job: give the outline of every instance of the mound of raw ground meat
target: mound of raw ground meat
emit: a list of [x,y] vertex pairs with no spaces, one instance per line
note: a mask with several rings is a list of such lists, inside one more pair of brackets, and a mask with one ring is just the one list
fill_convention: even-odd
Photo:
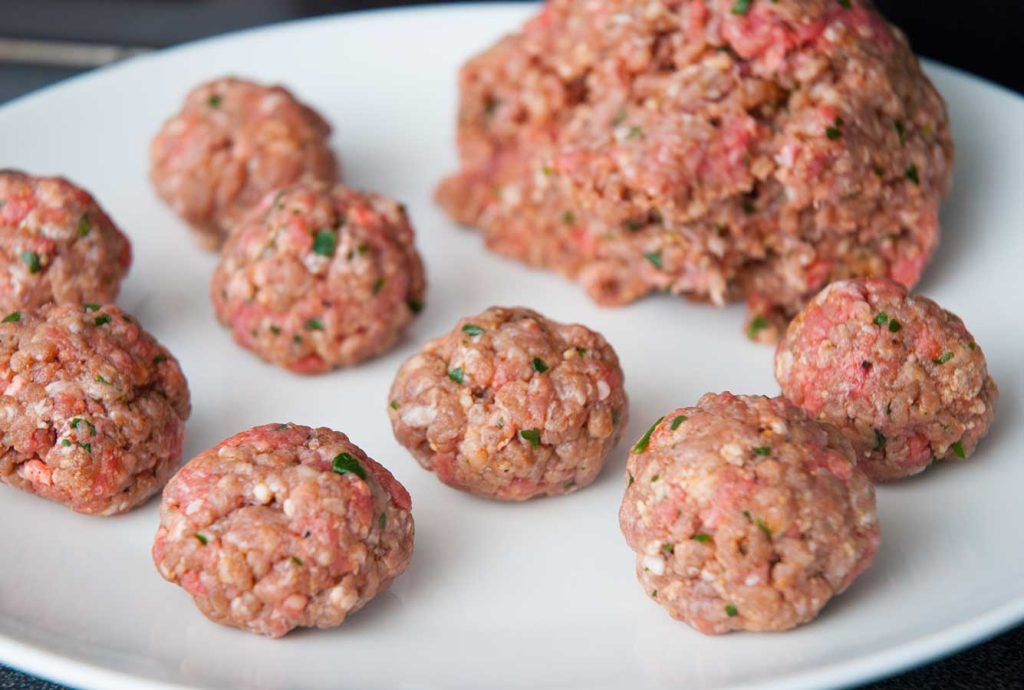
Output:
[[752,313],[749,334],[757,340],[771,340],[802,304],[828,282],[853,276],[886,276],[910,287],[918,280],[938,241],[938,207],[950,183],[953,150],[944,102],[921,70],[902,33],[889,25],[866,0],[754,0],[607,1],[551,0],[530,22],[463,66],[458,119],[460,170],[440,185],[437,198],[456,221],[482,229],[489,247],[502,254],[575,277],[600,304],[621,305],[653,291],[666,291],[717,304],[745,297]]

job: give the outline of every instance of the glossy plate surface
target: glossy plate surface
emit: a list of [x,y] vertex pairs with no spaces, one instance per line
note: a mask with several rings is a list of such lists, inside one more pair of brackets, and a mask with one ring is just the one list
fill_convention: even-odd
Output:
[[[874,567],[814,623],[789,633],[704,637],[670,618],[641,593],[617,522],[626,444],[620,445],[597,484],[572,496],[511,505],[479,500],[448,489],[419,467],[394,441],[384,409],[392,374],[420,343],[492,304],[524,304],[602,330],[621,355],[633,406],[628,438],[635,439],[657,416],[710,390],[774,394],[770,348],[749,343],[741,333],[742,307],[720,310],[659,297],[619,310],[599,309],[571,282],[490,256],[474,233],[454,227],[430,201],[435,182],[454,167],[455,70],[466,57],[519,24],[530,7],[497,5],[391,11],[293,23],[212,40],[131,61],[63,84],[0,108],[0,166],[67,175],[92,191],[134,242],[136,260],[120,301],[177,354],[190,381],[195,409],[189,427],[187,457],[257,422],[288,421],[339,428],[393,471],[412,493],[418,534],[412,566],[391,590],[336,630],[299,632],[277,642],[214,625],[200,615],[184,592],[159,578],[148,553],[159,515],[156,501],[120,519],[89,518],[6,487],[0,487],[0,661],[83,688],[413,689],[484,688],[809,688],[843,685],[885,674],[976,641],[1024,618],[1024,461],[1021,294],[1024,289],[1024,99],[944,67],[929,65],[929,72],[950,103],[958,152],[955,191],[944,208],[944,241],[920,289],[961,315],[984,348],[1003,395],[995,428],[975,457],[879,491],[884,542]],[[237,347],[212,316],[206,285],[216,257],[200,251],[177,219],[156,200],[147,180],[147,144],[194,83],[228,72],[287,84],[335,123],[334,141],[351,185],[384,192],[408,203],[429,272],[428,307],[397,350],[364,366],[315,378],[297,377],[263,364]]]

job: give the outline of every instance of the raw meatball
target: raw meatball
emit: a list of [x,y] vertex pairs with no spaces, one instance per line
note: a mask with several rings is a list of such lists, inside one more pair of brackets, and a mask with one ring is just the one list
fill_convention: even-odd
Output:
[[392,580],[404,571],[412,555],[414,528],[409,493],[386,469],[368,457],[342,433],[325,428],[314,429],[293,424],[269,424],[241,432],[192,459],[169,482],[163,494],[160,525],[152,549],[153,560],[164,579],[182,586],[211,621],[274,637],[281,637],[296,627],[335,627],[389,586]]
[[315,373],[360,362],[390,349],[423,305],[425,289],[424,269],[404,207],[385,197],[321,183],[303,183],[266,197],[238,226],[223,249],[211,283],[211,296],[218,319],[231,328],[237,342],[266,360],[296,372]]
[[984,354],[960,319],[925,297],[908,295],[903,287],[887,280],[863,279],[833,283],[815,297],[790,325],[775,354],[775,374],[785,396],[813,417],[836,425],[849,438],[860,458],[860,467],[875,481],[898,479],[921,472],[935,459],[962,459],[971,454],[994,420],[998,389],[988,372]]
[[493,307],[479,315],[461,320],[453,332],[429,342],[401,367],[392,386],[389,414],[396,439],[409,449],[423,467],[436,473],[443,483],[474,494],[504,500],[525,500],[536,496],[568,494],[591,483],[597,476],[607,455],[619,439],[628,419],[628,405],[617,355],[601,335],[579,325],[559,324],[530,309]]
[[80,304],[84,301],[113,302],[131,263],[131,246],[127,239],[88,192],[61,177],[36,177],[14,170],[2,170],[0,174],[0,310],[4,315],[15,310],[29,310],[52,301]]
[[0,326],[0,481],[63,504],[80,513],[109,515],[126,512],[158,491],[180,462],[190,404],[187,383],[175,358],[130,317],[114,306],[65,304],[44,307],[36,312],[16,311],[5,315]]
[[330,126],[319,114],[299,101],[282,86],[265,86],[241,79],[226,77],[199,85],[188,94],[181,112],[166,122],[150,146],[151,178],[159,196],[196,230],[201,242],[209,248],[219,247],[231,227],[268,192],[303,179],[318,179],[334,183],[339,175],[337,162],[328,145]]
[[946,108],[898,30],[889,26],[867,0],[759,0],[605,1],[551,0],[521,29],[462,67],[458,135],[461,170],[441,184],[437,198],[456,221],[481,228],[491,249],[534,265],[552,268],[579,280],[595,300],[606,305],[626,304],[652,291],[666,291],[716,303],[746,298],[753,313],[750,336],[764,340],[827,282],[851,276],[887,276],[909,286],[917,281],[938,242],[938,203],[949,187],[953,154]]
[[811,621],[834,595],[841,593],[871,564],[880,541],[873,484],[858,468],[850,443],[831,427],[811,420],[785,399],[723,394],[705,394],[694,407],[682,407],[660,418],[632,449],[627,466],[627,486],[620,512],[620,525],[630,547],[636,552],[637,576],[648,595],[675,617],[708,635],[736,630],[781,631]]

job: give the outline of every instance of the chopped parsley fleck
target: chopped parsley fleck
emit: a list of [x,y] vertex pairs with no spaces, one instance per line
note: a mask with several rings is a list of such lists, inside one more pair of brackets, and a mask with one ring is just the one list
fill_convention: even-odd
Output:
[[313,318],[308,320],[305,325],[307,330],[323,330],[323,324],[321,320]]
[[299,567],[303,567],[303,561],[297,557],[295,556],[291,556],[291,562],[295,565]]
[[382,277],[379,277],[374,283],[372,287],[372,294],[377,295],[384,286],[386,280]]
[[361,256],[366,254],[369,250],[369,245],[366,243],[360,243],[357,247],[357,253]]
[[86,443],[79,442],[77,445],[88,453],[92,453],[91,443],[86,442]]
[[643,129],[634,126],[629,129],[627,134],[627,138],[632,139],[641,138],[643,135]]
[[754,453],[759,456],[768,456],[771,451],[770,447],[766,446],[760,446],[753,449]]
[[753,1],[751,0],[736,0],[731,9],[731,14],[738,16],[742,16],[747,14]]
[[503,417],[499,417],[497,421],[497,427],[501,430],[504,426],[504,421]]
[[548,165],[544,165],[541,169],[542,174],[546,176],[550,176],[554,173],[554,169]]
[[362,480],[366,480],[367,475],[365,470],[356,458],[347,452],[343,452],[334,457],[332,464],[332,468],[335,473],[342,474],[350,473],[355,475]]
[[973,341],[968,344],[968,348],[973,351],[976,350],[976,345]]
[[905,144],[906,140],[906,130],[904,125],[902,121],[896,120],[898,121],[894,121],[894,128],[898,135],[900,144]]
[[917,165],[912,163],[905,170],[905,175],[907,179],[916,185],[920,185],[920,180]]
[[463,383],[464,377],[464,369],[461,367],[457,367],[452,369],[448,373],[448,377],[453,381],[457,383]]
[[755,340],[759,332],[767,328],[769,324],[766,318],[762,316],[756,316],[751,320],[747,334],[751,340]]
[[332,257],[335,252],[337,244],[337,235],[331,229],[321,229],[316,233],[312,247],[312,251],[317,254],[326,257]]
[[99,374],[98,373],[95,377],[95,381],[101,383],[108,385],[112,385],[110,384],[112,383],[103,376]]
[[1,323],[12,323],[20,321],[21,317],[21,312],[16,311],[11,313],[4,317]]
[[41,269],[41,264],[39,255],[35,252],[31,251],[23,251],[20,256],[22,260],[28,267],[30,273],[33,274],[39,273]]
[[687,415],[677,415],[672,421],[670,427],[671,430],[676,430],[681,424],[687,420]]
[[645,253],[644,256],[651,265],[660,270],[663,266],[662,261],[662,250],[658,250],[653,252]]
[[535,357],[532,361],[532,367],[536,372],[541,373],[545,373],[549,368],[545,362],[539,358]]
[[839,5],[845,9],[852,9],[852,0],[838,0]]
[[837,140],[842,137],[842,133],[840,129],[833,126],[828,126],[825,131],[826,137],[830,140]]
[[744,199],[742,206],[743,209],[746,214],[751,215],[756,212],[756,205],[752,199]]
[[77,429],[81,425],[85,425],[89,429],[92,436],[96,436],[96,427],[90,422],[81,418],[76,417],[71,420],[70,425],[71,429]]
[[631,473],[627,473],[628,481],[627,486],[632,486],[635,480],[633,475]]
[[540,430],[535,428],[531,429],[525,429],[520,431],[520,436],[524,439],[528,441],[533,448],[537,448],[540,443]]
[[269,327],[270,332],[275,335],[280,335],[281,331],[281,328],[275,324],[271,324]]
[[397,400],[391,400],[390,403],[390,407],[395,410],[399,409],[399,404]]
[[728,617],[734,617],[738,615],[738,611],[737,607],[733,604],[730,603],[725,605],[724,609]]
[[193,536],[204,546],[208,544],[208,538],[201,533],[196,532]]
[[700,543],[708,543],[713,538],[708,533],[700,532],[693,535],[692,539]]
[[423,303],[419,301],[414,299],[407,300],[407,305],[413,314],[418,314],[422,311],[424,307]]
[[664,543],[661,547],[661,551],[666,554],[674,554],[675,549],[675,545],[670,543]]
[[652,598],[657,598],[658,594],[658,592],[655,588],[655,590],[652,590],[651,594]]
[[576,221],[575,214],[571,211],[565,211],[562,215],[562,221],[564,225],[570,226],[574,225]]
[[649,444],[651,436],[656,428],[663,420],[664,416],[658,418],[636,443],[633,448],[633,452],[639,454],[645,452]]
[[378,519],[378,527],[383,530],[386,526],[387,518],[385,513],[381,513]]
[[587,353],[587,349],[583,347],[576,347],[575,349],[577,353],[578,356],[582,357],[586,355]]
[[97,326],[101,326],[111,322],[111,316],[107,314],[103,314],[95,318],[94,323]]
[[468,323],[463,326],[461,330],[465,333],[472,336],[476,336],[481,335],[484,331],[484,329],[474,324]]
[[297,333],[293,335],[293,343],[297,344],[301,344],[302,343],[302,339],[301,335]]
[[159,354],[153,357],[152,362],[155,365],[157,365],[166,361],[167,361],[167,356],[163,354]]
[[771,537],[773,533],[771,529],[768,525],[764,519],[759,517],[755,521],[757,527],[769,537]]
[[888,321],[889,318],[887,313],[883,311],[878,313],[875,317],[873,321],[876,325],[885,325]]
[[636,232],[640,230],[644,225],[641,221],[634,219],[629,219],[623,224],[626,229],[631,232]]
[[875,445],[873,450],[877,451],[882,449],[885,447],[887,440],[885,436],[877,429],[874,430],[875,438]]
[[889,331],[893,333],[899,332],[902,328],[901,323],[896,319],[891,319],[889,323]]
[[222,103],[222,97],[218,94],[212,94],[208,99],[207,103],[211,108],[215,108],[219,107]]
[[942,353],[939,357],[933,359],[933,362],[938,365],[944,364],[954,358],[954,353],[950,351],[947,351]]
[[966,453],[961,440],[958,440],[950,446],[956,456],[961,459],[966,459]]
[[83,214],[80,218],[77,227],[77,233],[79,237],[87,237],[91,231],[91,222],[87,215]]
[[61,445],[65,447],[69,447],[73,444],[72,443],[71,441],[67,439],[63,439],[61,443],[63,444]]
[[658,481],[660,478],[660,474],[656,474],[654,475],[653,475],[650,481],[653,483]]
[[83,306],[86,312],[94,312],[100,309],[102,305],[95,303],[85,303]]
[[621,418],[621,411],[617,408],[612,410],[611,418],[613,425],[618,425]]
[[884,176],[885,170],[881,165],[876,164],[873,166],[873,170],[876,176],[880,177]]

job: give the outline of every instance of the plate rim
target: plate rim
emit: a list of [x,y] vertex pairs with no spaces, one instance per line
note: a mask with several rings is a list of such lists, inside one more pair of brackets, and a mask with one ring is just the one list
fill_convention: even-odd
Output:
[[[729,686],[729,690],[813,690],[867,683],[931,663],[987,641],[1024,621],[1024,600],[1022,596],[940,630],[881,651],[799,672],[781,675],[773,679]],[[474,14],[485,12],[525,12],[541,3],[482,0],[473,2],[446,2],[339,11],[328,14],[291,19],[217,34],[165,47],[63,79],[0,104],[0,116],[47,96],[52,91],[105,78],[109,74],[215,43],[249,38],[262,34],[317,24],[377,19],[390,14],[415,15],[450,12]],[[15,671],[83,690],[129,690],[142,687],[148,690],[203,690],[212,686],[180,684],[123,671],[54,651],[35,643],[24,642],[0,631],[0,662]],[[914,54],[931,72],[938,72],[1024,103],[1024,95],[986,77],[976,75],[964,69]]]

